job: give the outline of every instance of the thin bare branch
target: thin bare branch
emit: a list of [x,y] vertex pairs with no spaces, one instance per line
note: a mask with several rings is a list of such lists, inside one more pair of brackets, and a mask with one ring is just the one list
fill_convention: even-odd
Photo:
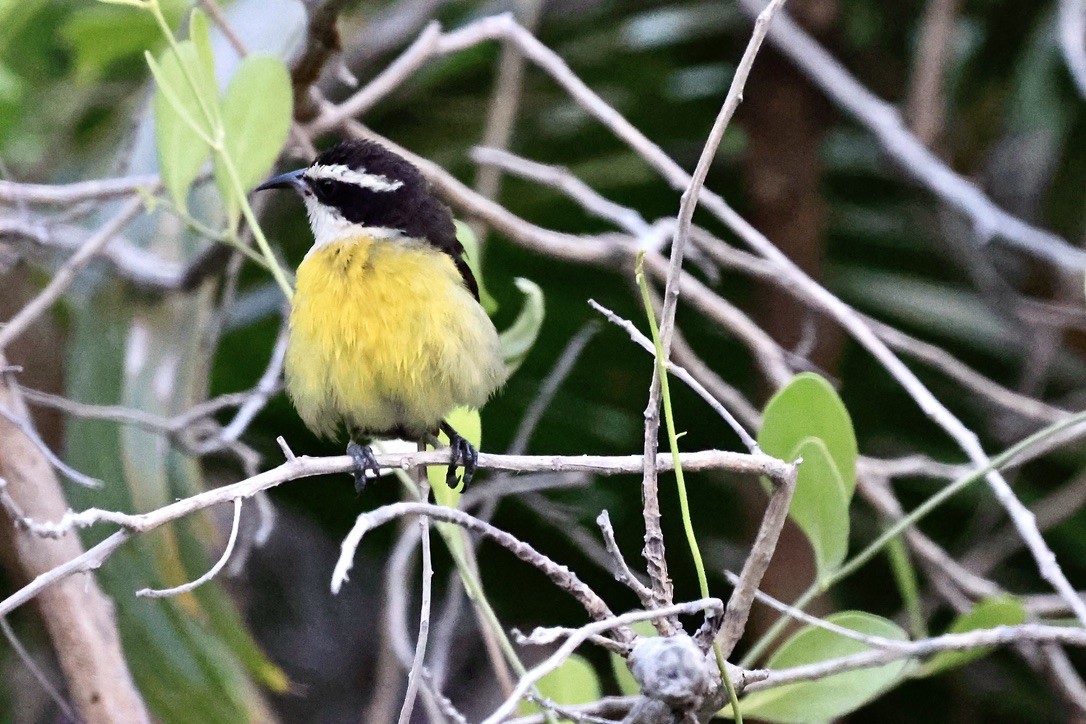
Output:
[[775,550],[780,533],[786,520],[796,484],[798,461],[790,466],[788,475],[773,481],[773,489],[757,535],[744,565],[739,579],[728,601],[723,623],[717,638],[723,658],[728,658],[744,632],[755,595]]
[[596,519],[597,523],[601,530],[606,550],[610,554],[616,565],[613,571],[616,579],[629,587],[638,597],[644,607],[651,608],[654,600],[652,590],[643,584],[639,578],[630,569],[618,546],[607,510],[603,510]]
[[146,588],[135,591],[137,596],[155,598],[170,597],[191,591],[214,578],[225,566],[229,560],[234,548],[238,535],[243,498],[235,498],[233,502],[234,507],[232,527],[227,544],[221,557],[205,574],[190,582],[169,589],[156,589]]
[[17,428],[28,439],[34,443],[49,462],[56,470],[74,482],[85,487],[98,488],[102,485],[101,481],[72,468],[57,456],[40,437],[29,418],[21,419],[5,408],[0,405],[0,416]]
[[161,184],[158,174],[107,179],[101,179],[65,184],[35,184],[0,180],[0,202],[54,205],[67,205],[87,201],[101,201],[119,198],[139,193],[151,195],[157,191]]
[[29,325],[51,306],[70,285],[79,271],[98,254],[101,249],[133,219],[139,214],[143,207],[143,200],[137,197],[126,202],[117,214],[87,239],[79,250],[61,266],[47,285],[36,297],[24,306],[0,331],[0,351],[7,347],[10,342],[24,332]]
[[751,693],[791,683],[821,679],[841,672],[874,667],[908,658],[922,658],[944,651],[956,651],[1005,646],[1026,642],[1039,643],[1056,643],[1081,647],[1086,646],[1086,629],[1075,627],[1053,626],[1040,624],[1025,624],[1017,626],[1000,626],[963,633],[949,634],[913,642],[903,642],[902,646],[896,649],[870,651],[807,665],[778,670],[771,670],[764,680],[749,684],[744,693]]

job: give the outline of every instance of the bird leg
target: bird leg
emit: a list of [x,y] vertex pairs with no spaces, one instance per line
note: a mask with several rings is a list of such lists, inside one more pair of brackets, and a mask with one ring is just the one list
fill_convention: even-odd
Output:
[[353,475],[356,492],[361,495],[368,483],[367,472],[372,471],[375,477],[379,475],[381,469],[370,446],[361,446],[352,439],[347,447],[346,452],[353,460],[355,464]]
[[463,469],[463,482],[465,486],[471,482],[476,469],[478,458],[478,452],[467,439],[463,437],[448,423],[443,421],[440,425],[440,430],[448,436],[450,443],[451,459],[446,478],[447,485],[451,488],[456,488],[459,483],[456,474],[456,467],[459,463]]

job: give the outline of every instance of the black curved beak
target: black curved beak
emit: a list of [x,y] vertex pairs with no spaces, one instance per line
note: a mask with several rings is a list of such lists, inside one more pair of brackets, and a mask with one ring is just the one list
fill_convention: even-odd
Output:
[[305,183],[302,176],[306,169],[302,168],[297,170],[278,175],[270,179],[253,190],[258,191],[279,188],[292,188],[299,192]]

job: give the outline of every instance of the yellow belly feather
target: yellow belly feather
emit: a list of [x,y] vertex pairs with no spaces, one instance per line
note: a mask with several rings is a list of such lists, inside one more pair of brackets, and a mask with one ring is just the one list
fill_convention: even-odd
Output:
[[416,437],[432,431],[455,406],[480,407],[503,382],[504,372],[497,334],[487,315],[464,286],[451,258],[423,242],[356,237],[313,249],[298,268],[285,369],[287,389],[304,423],[318,435],[333,436],[342,422],[353,433],[378,435],[400,429]]

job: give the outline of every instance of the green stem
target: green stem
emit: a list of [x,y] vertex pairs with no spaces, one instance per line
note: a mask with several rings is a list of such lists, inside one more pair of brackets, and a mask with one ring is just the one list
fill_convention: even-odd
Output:
[[910,632],[914,639],[926,638],[928,634],[921,603],[919,586],[917,576],[906,545],[902,539],[898,538],[889,542],[887,553],[891,568],[910,622]]
[[248,201],[246,192],[231,158],[226,151],[221,149],[217,151],[229,177],[231,188],[240,204],[241,210],[268,265],[270,272],[288,300],[293,299],[293,290],[289,281],[274,254],[262,230]]
[[[443,527],[439,528],[456,566],[468,596],[479,608],[488,627],[495,636],[507,661],[518,677],[523,677],[527,671],[486,596],[481,582],[474,567],[470,564],[461,546],[470,544],[460,529],[450,530]],[[548,724],[558,724],[553,713],[545,708],[540,708]],[[535,685],[530,690],[542,700],[542,695]],[[456,540],[450,537],[459,533],[460,537]]]
[[[640,290],[655,350],[655,362],[660,383],[665,421],[680,504],[682,520],[687,541],[697,574],[701,596],[707,599],[710,595],[705,567],[692,523],[687,490],[679,452],[679,447],[670,393],[666,361],[646,278],[643,272],[643,252],[636,258],[635,277]],[[714,641],[713,647],[722,681],[728,695],[735,721],[739,724],[743,721],[736,692],[728,674],[725,660],[718,643]]]
[[159,0],[149,0],[147,6],[157,22],[161,31],[177,58],[178,64],[196,99],[215,140],[210,143],[214,149],[217,140],[221,145],[221,135],[222,125],[217,113],[213,113],[191,73],[189,68],[182,58],[177,41],[162,12]]

